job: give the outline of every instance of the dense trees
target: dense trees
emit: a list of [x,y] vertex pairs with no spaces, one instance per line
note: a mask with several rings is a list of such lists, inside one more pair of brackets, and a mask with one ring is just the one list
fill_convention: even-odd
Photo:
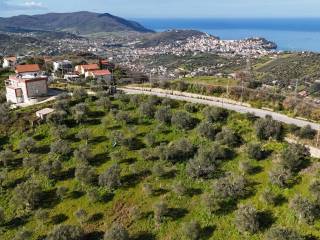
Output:
[[210,140],[214,140],[216,136],[216,135],[219,131],[220,130],[218,126],[214,125],[211,123],[206,121],[202,121],[198,126],[198,132],[201,136],[206,138]]
[[89,162],[92,158],[93,157],[91,152],[88,146],[79,146],[79,148],[74,151],[74,157],[81,163],[85,163],[85,164]]
[[203,113],[208,121],[212,123],[218,122],[222,122],[226,120],[228,116],[229,115],[227,110],[220,108],[211,107],[207,107],[203,109]]
[[71,150],[69,142],[68,142],[64,140],[58,140],[54,142],[53,142],[50,147],[50,152],[54,154],[56,154],[62,156],[68,156],[66,155],[70,154]]
[[281,167],[276,166],[273,170],[269,172],[269,178],[271,183],[278,186],[282,188],[288,187],[292,184],[293,180],[293,175],[291,171],[280,166]]
[[265,153],[262,148],[261,144],[257,143],[251,143],[247,145],[247,152],[249,157],[253,159],[260,160],[261,160],[265,157]]
[[172,115],[171,108],[169,106],[165,106],[160,108],[156,111],[155,116],[155,118],[160,122],[165,124],[169,124],[171,121]]
[[19,149],[24,152],[29,153],[33,150],[36,144],[35,140],[33,138],[29,137],[28,138],[22,139],[19,143]]
[[307,161],[310,156],[310,152],[304,145],[296,144],[291,144],[286,148],[285,148],[281,155],[281,159],[280,163],[284,168],[288,169],[293,172],[298,171],[305,166]]
[[310,125],[306,125],[308,126],[303,127],[295,132],[295,135],[303,139],[309,139],[313,140],[317,133],[317,131],[313,129],[312,129]]
[[220,142],[221,144],[226,145],[231,147],[235,147],[239,145],[241,143],[241,139],[238,134],[235,133],[235,132],[228,128],[223,128],[221,132],[219,132],[216,136],[216,140]]

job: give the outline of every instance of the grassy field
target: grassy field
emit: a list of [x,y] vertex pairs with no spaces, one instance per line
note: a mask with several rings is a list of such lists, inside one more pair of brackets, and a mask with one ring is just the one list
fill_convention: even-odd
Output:
[[226,85],[232,86],[236,86],[238,85],[238,81],[233,79],[224,78],[208,76],[202,76],[198,77],[193,77],[180,79],[186,82],[202,84],[217,86],[228,86]]
[[[258,142],[252,120],[247,119],[245,115],[230,112],[226,121],[216,122],[220,126],[227,127],[243,138],[242,144],[234,148],[234,156],[224,161],[219,169],[221,173],[233,172],[242,175],[238,163],[247,159],[258,170],[253,174],[246,175],[252,184],[252,192],[245,198],[236,203],[250,203],[260,211],[268,213],[271,220],[268,226],[255,234],[241,234],[234,225],[236,206],[220,213],[210,213],[203,203],[203,195],[212,191],[212,187],[217,178],[203,179],[192,179],[186,172],[186,161],[175,163],[167,161],[162,162],[166,174],[161,177],[155,175],[152,170],[159,160],[148,160],[145,154],[141,153],[142,149],[155,150],[161,143],[165,145],[182,138],[187,138],[196,148],[213,142],[200,136],[197,129],[182,130],[173,125],[163,126],[155,119],[142,116],[137,108],[141,103],[136,104],[124,97],[112,100],[113,108],[125,113],[134,119],[133,123],[125,123],[115,119],[114,111],[106,111],[96,105],[93,100],[85,100],[90,109],[90,117],[83,123],[77,125],[69,114],[66,123],[68,127],[66,140],[73,151],[81,145],[85,145],[85,141],[77,139],[76,134],[82,129],[88,129],[92,134],[88,144],[94,157],[89,163],[99,175],[116,163],[121,165],[121,186],[115,191],[108,190],[104,187],[97,187],[102,199],[96,203],[90,202],[86,193],[92,186],[81,184],[74,176],[74,170],[78,163],[72,154],[62,160],[63,169],[61,177],[50,179],[37,172],[23,166],[21,162],[28,154],[19,151],[19,142],[30,136],[37,142],[32,154],[40,157],[42,164],[50,159],[50,145],[58,138],[51,133],[52,124],[44,123],[27,131],[20,131],[10,128],[1,137],[1,147],[11,146],[16,155],[8,167],[8,176],[5,180],[0,198],[0,206],[5,210],[6,222],[0,226],[0,240],[10,240],[22,229],[34,231],[32,239],[43,239],[57,224],[67,224],[80,225],[74,213],[81,208],[88,212],[88,219],[81,225],[87,234],[86,239],[100,240],[103,234],[115,221],[127,228],[132,239],[139,240],[157,239],[174,240],[186,239],[182,229],[183,224],[195,220],[199,222],[203,231],[201,239],[227,239],[231,240],[242,239],[254,240],[263,239],[266,232],[271,226],[281,226],[291,228],[304,235],[309,235],[317,239],[320,235],[320,221],[315,221],[314,225],[300,223],[287,203],[298,193],[310,198],[308,187],[311,181],[317,177],[317,170],[299,173],[297,177],[298,181],[293,187],[283,189],[269,183],[268,173],[273,167],[286,143],[273,140],[260,142],[264,148],[272,153],[265,159],[260,161],[250,159],[246,151],[246,145],[251,142]],[[47,223],[41,224],[35,218],[35,211],[17,210],[15,202],[11,201],[15,187],[30,178],[40,183],[47,196],[39,205],[51,212]],[[160,225],[156,223],[153,216],[153,205],[164,200],[168,205],[170,211]],[[282,202],[272,207],[261,201],[260,196],[267,187],[282,197]],[[114,137],[118,130],[128,137],[134,137],[138,146],[131,148],[115,144]],[[171,190],[173,185],[180,180],[188,189],[189,195],[179,196]],[[62,200],[57,199],[55,191],[60,186],[68,187],[68,196]],[[201,110],[204,106],[198,106],[199,111],[191,114],[199,122],[205,120]],[[151,133],[155,136],[156,144],[149,148],[145,137]],[[184,109],[186,103],[178,102],[171,108],[174,113]],[[150,196],[142,189],[145,184],[150,184],[155,191]],[[124,155],[121,160],[115,159],[115,152],[121,151]],[[26,110],[21,114],[33,114],[32,110]],[[149,101],[147,97],[141,97],[140,101]],[[103,118],[107,119],[106,124],[100,124]],[[203,81],[212,81],[204,77]],[[318,162],[315,158],[311,162]]]

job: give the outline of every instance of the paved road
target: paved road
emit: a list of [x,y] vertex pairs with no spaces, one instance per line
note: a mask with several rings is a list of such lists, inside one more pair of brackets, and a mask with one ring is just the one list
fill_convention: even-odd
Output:
[[239,105],[241,104],[233,104],[220,101],[209,100],[192,97],[178,95],[168,94],[154,91],[148,91],[141,89],[121,88],[119,89],[123,91],[128,94],[136,94],[155,95],[161,97],[165,97],[178,100],[208,105],[215,106],[235,111],[241,113],[251,113],[258,117],[264,118],[268,115],[272,116],[276,120],[288,124],[294,124],[300,127],[304,126],[309,125],[314,129],[318,131],[320,130],[320,124],[315,123],[286,116],[286,115],[270,111]]

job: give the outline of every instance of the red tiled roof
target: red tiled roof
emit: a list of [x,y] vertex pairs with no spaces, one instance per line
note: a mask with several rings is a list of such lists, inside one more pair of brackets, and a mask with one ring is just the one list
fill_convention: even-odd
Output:
[[110,75],[111,74],[109,70],[96,70],[91,72],[96,76],[101,76]]
[[27,65],[17,65],[16,68],[16,73],[21,73],[36,72],[40,71],[40,68],[38,64],[29,64]]
[[86,71],[95,70],[99,70],[100,68],[98,64],[90,64],[86,65],[81,65],[82,68]]

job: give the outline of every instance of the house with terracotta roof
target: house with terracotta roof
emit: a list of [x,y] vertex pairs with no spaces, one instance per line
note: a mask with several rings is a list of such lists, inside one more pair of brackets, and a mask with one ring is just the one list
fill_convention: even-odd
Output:
[[16,66],[15,75],[11,75],[5,82],[6,88],[6,97],[8,102],[15,103],[27,103],[33,101],[37,98],[47,96],[48,92],[48,77],[43,75],[41,71],[40,72],[40,68],[36,63],[31,65],[20,65]]
[[82,75],[86,75],[84,74],[89,71],[100,70],[100,68],[98,64],[88,64],[84,65],[78,65],[75,67],[75,71],[80,74]]
[[112,79],[112,75],[110,71],[106,69],[102,70],[98,70],[88,71],[85,73],[85,77],[87,78],[91,77],[95,79],[107,82],[110,82]]
[[17,63],[17,58],[15,57],[5,57],[4,56],[3,61],[2,67],[5,68],[10,68],[15,67],[15,66]]

